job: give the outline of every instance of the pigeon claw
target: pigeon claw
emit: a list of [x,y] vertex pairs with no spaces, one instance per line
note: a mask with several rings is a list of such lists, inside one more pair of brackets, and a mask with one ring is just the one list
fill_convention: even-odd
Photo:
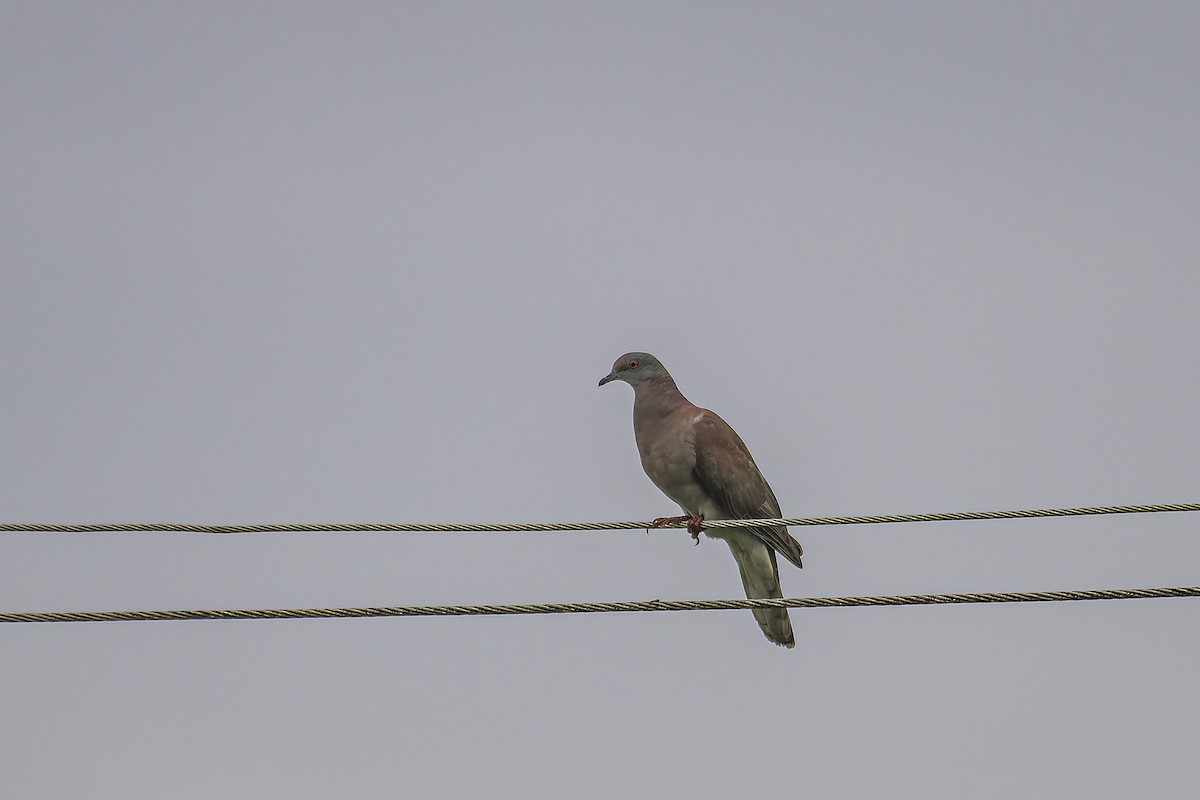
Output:
[[669,524],[681,523],[687,523],[686,528],[691,535],[696,545],[699,545],[699,533],[703,530],[704,514],[693,516],[688,515],[668,517],[662,517],[654,519],[649,527],[654,528],[659,528]]

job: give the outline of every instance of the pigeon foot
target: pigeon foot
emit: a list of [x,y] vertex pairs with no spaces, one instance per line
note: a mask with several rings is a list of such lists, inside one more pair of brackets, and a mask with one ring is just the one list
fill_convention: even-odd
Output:
[[691,535],[696,545],[699,545],[699,534],[702,530],[702,526],[704,521],[704,514],[693,516],[681,515],[683,516],[664,517],[656,518],[651,524],[650,528],[659,528],[665,525],[670,524],[683,522],[687,523],[686,529]]

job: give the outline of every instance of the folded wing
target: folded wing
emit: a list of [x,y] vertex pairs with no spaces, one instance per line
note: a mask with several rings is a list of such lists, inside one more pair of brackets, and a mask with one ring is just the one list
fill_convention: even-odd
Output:
[[[780,518],[781,512],[778,501],[741,438],[721,417],[705,409],[694,425],[696,462],[694,474],[706,493],[734,518]],[[803,548],[788,532],[786,526],[746,528],[764,543],[801,569]]]

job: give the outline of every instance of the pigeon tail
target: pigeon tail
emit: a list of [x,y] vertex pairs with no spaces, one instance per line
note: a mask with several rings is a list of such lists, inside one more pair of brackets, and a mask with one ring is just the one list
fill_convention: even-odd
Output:
[[[709,535],[726,541],[737,563],[747,598],[754,599],[783,597],[779,579],[776,553],[747,529],[732,529],[722,529],[719,534],[715,531],[708,531]],[[787,608],[752,609],[753,615],[767,639],[775,644],[788,648],[795,648],[795,639]]]

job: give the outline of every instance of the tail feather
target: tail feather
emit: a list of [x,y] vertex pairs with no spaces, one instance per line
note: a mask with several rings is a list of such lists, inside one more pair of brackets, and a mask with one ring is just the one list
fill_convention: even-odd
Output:
[[[721,538],[725,539],[737,563],[747,598],[783,598],[779,577],[776,553],[750,532],[742,529],[729,529]],[[787,608],[768,608],[764,609],[752,609],[752,613],[767,639],[776,644],[788,648],[795,647],[794,635]]]

